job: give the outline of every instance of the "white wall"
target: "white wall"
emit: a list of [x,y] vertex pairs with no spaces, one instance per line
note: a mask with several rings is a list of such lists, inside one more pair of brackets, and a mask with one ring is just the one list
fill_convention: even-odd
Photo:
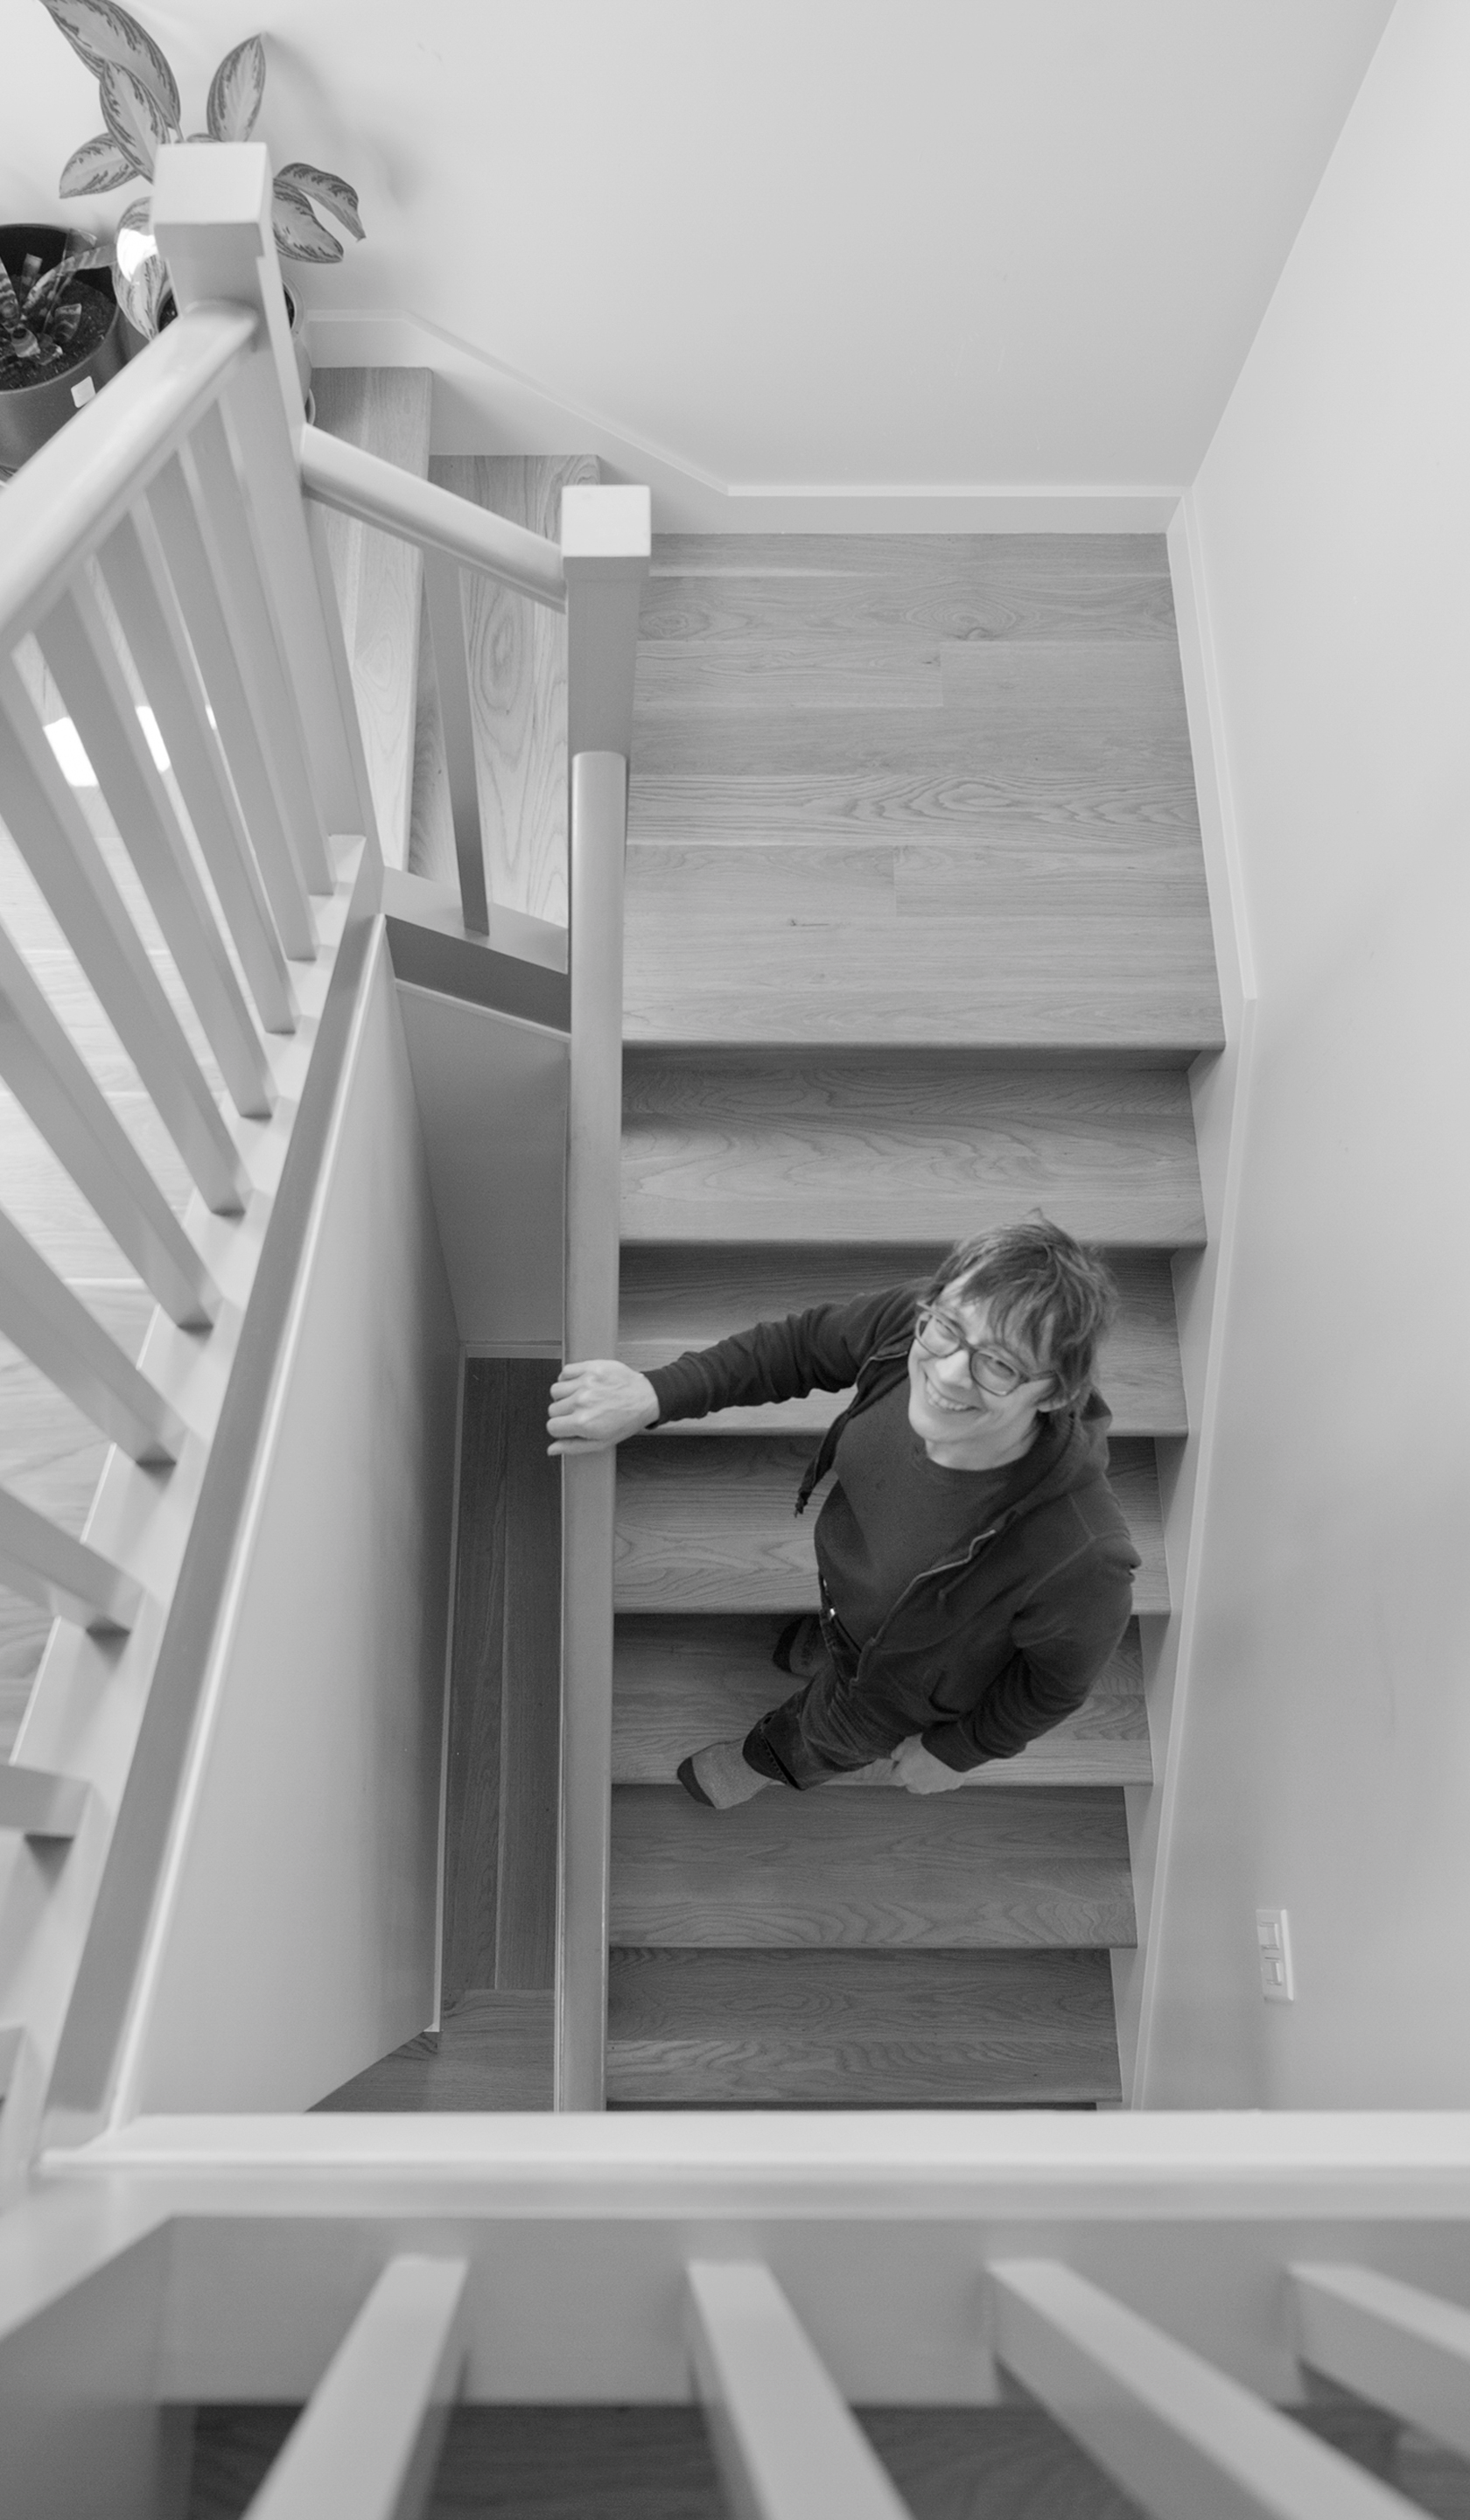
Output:
[[[975,523],[944,494],[974,490],[1175,491],[1192,475],[1388,14],[1389,0],[134,0],[179,72],[187,129],[198,129],[215,61],[257,24],[270,67],[261,132],[275,155],[335,169],[359,187],[367,235],[335,267],[300,272],[315,356],[339,364],[397,361],[435,369],[437,450],[587,451],[662,489],[673,518],[725,525],[812,521],[836,492],[916,528]],[[95,84],[35,0],[12,0],[0,106],[8,217],[54,216],[61,165],[101,125]],[[127,194],[83,205],[108,218]],[[1162,515],[1093,518],[1152,525]]]
[[[1470,1693],[1462,1570],[1470,1522],[1470,1341],[1467,1337],[1470,862],[1465,830],[1470,631],[1470,330],[1464,322],[1470,214],[1470,13],[1459,0],[1401,0],[1202,467],[1184,524],[1215,660],[1218,721],[1257,1000],[1235,1120],[1236,1194],[1225,1222],[1204,1508],[1144,2039],[1141,2095],[1148,2105],[1431,2106],[1470,2102]],[[1258,1905],[1289,1910],[1298,1977],[1293,2006],[1262,2002],[1253,1935]]]
[[434,2014],[440,1780],[458,1341],[385,936],[379,926],[349,1060],[336,1134],[324,1167],[318,1231],[304,1272],[282,1410],[267,1439],[256,1516],[219,1685],[209,1689],[206,1738],[184,1803],[120,2104],[145,2110],[302,2109],[427,2024]]

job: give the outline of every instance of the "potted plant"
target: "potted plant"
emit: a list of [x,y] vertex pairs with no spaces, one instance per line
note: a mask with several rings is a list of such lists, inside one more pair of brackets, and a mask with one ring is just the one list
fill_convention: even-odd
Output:
[[[166,58],[145,27],[114,0],[41,0],[54,22],[98,79],[104,130],[72,153],[59,180],[63,198],[98,195],[152,176],[158,147],[183,139],[180,89]],[[315,214],[325,208],[353,238],[363,238],[356,192],[344,179],[295,159],[273,178],[273,225],[278,251],[285,259],[325,264],[341,259],[344,245]],[[150,203],[146,197],[127,205],[112,247],[113,287],[122,313],[136,334],[149,338],[174,311],[165,269],[154,244]],[[187,135],[195,142],[240,142],[249,137],[259,113],[267,71],[262,40],[254,35],[235,47],[220,63],[208,87],[204,129]],[[311,372],[301,337],[299,304],[288,287],[298,367],[305,392]]]
[[110,272],[98,267],[99,248],[94,238],[50,225],[0,226],[0,478],[14,472],[121,367],[125,353]]

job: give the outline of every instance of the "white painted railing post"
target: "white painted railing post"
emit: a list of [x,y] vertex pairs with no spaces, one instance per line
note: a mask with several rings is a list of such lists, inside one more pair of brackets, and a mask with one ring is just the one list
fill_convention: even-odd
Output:
[[[568,913],[571,1017],[566,1193],[565,1354],[569,1360],[616,1353],[620,1196],[623,889],[638,615],[651,550],[648,489],[571,484],[562,492],[561,536],[568,626]],[[601,2109],[604,2102],[610,1789],[615,1455],[563,1460],[561,1716],[555,2098],[557,2109]]]
[[248,2510],[247,2520],[418,2520],[428,2502],[446,2420],[461,2383],[466,2352],[463,2313],[467,2267],[464,2261],[403,2255],[386,2266]]
[[634,688],[639,611],[651,556],[651,500],[647,486],[568,484],[561,493],[561,557],[567,586],[568,769],[580,751],[616,751],[631,759]]
[[1470,2458],[1470,2311],[1360,2265],[1306,2265],[1292,2267],[1290,2277],[1301,2360],[1329,2379],[1436,2436]]
[[908,2520],[908,2511],[776,2279],[762,2263],[693,2263],[688,2268],[690,2355],[727,2501],[735,2520]]
[[1408,2520],[1414,2506],[1227,2375],[1064,2264],[1047,2259],[993,2263],[997,2359],[1154,2520]]
[[329,833],[363,834],[377,844],[376,822],[344,641],[324,552],[309,532],[300,495],[299,446],[305,419],[271,225],[271,172],[267,151],[259,143],[220,144],[204,150],[185,143],[158,151],[153,197],[155,228],[181,311],[219,298],[249,306],[262,318],[262,337],[231,391],[228,409],[242,444],[254,535],[282,642],[290,704],[298,713],[315,797]]
[[[562,1577],[560,1761],[555,2096],[559,2109],[599,2109],[603,2105],[610,1821],[613,1527],[616,1462],[610,1451],[562,1462]],[[564,1340],[567,1360],[613,1355],[617,1340],[620,1175],[623,909],[627,763],[619,751],[581,753],[572,762],[570,917],[579,944],[571,959],[565,1236]]]

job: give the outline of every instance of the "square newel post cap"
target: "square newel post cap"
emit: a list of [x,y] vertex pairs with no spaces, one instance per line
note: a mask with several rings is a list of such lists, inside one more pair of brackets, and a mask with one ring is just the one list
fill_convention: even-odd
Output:
[[562,488],[559,544],[568,578],[615,576],[642,578],[647,574],[651,553],[651,495],[646,484],[577,484]]
[[250,306],[263,315],[293,438],[304,423],[304,408],[295,365],[272,222],[272,174],[268,150],[259,142],[170,144],[157,153],[152,199],[156,240],[166,264],[181,314],[199,303],[220,300]]

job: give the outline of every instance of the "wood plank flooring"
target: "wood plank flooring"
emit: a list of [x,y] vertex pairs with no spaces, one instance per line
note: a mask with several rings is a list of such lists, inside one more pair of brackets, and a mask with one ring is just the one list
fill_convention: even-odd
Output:
[[539,1360],[469,1358],[465,1367],[447,1806],[443,1982],[446,2003],[472,1990],[548,1989],[554,1978],[559,1633],[559,1472],[546,1453],[545,1414],[554,1366]]
[[630,823],[626,1031],[630,1041],[970,1043],[1107,1052],[1145,1045],[1181,1064],[1222,1033],[1185,714],[1162,540],[1113,537],[1094,552],[1065,538],[862,537],[660,539],[642,615]]
[[[693,2405],[459,2405],[452,2410],[424,2520],[728,2520],[703,2413]],[[1029,2406],[906,2407],[854,2409],[913,2520],[1140,2520],[1140,2515],[1041,2408]],[[211,2405],[196,2409],[187,2520],[240,2520],[283,2445],[298,2409],[282,2406]],[[1448,2514],[1467,2506],[1425,2495],[1426,2507]],[[1415,2485],[1423,2463],[1402,2482]]]
[[631,1057],[625,1064],[622,1232],[625,1242],[891,1242],[898,1225],[914,1239],[946,1245],[1040,1207],[1078,1238],[1117,1247],[1182,1248],[1202,1242],[1204,1228],[1187,1083],[1176,1070],[1077,1067],[985,1068],[969,1058],[931,1052],[877,1058],[868,1051],[787,1058]]
[[[821,1500],[815,1497],[802,1521],[794,1516],[794,1501],[809,1455],[808,1445],[762,1436],[734,1441],[694,1434],[676,1444],[648,1435],[623,1445],[619,1459],[613,1598],[619,1611],[797,1612],[817,1608],[819,1599],[811,1535]],[[1152,1444],[1124,1441],[1111,1446],[1110,1479],[1142,1560],[1135,1582],[1135,1607],[1141,1614],[1167,1614],[1170,1605],[1156,1467]]]
[[[1039,1210],[1110,1252],[1123,1298],[1101,1383],[1116,1412],[1111,1475],[1139,1547],[1138,1616],[1169,1609],[1154,1442],[1185,1431],[1170,1259],[1204,1239],[1185,1066],[1222,1032],[1166,554],[1159,537],[660,538],[641,618],[627,883],[621,1353],[646,1369],[750,1324],[931,1272],[953,1240]],[[953,1795],[923,1800],[855,1778],[799,1798],[776,1787],[727,1815],[700,1810],[671,1780],[701,1739],[738,1737],[784,1690],[768,1658],[779,1615],[816,1605],[812,1525],[791,1513],[800,1473],[838,1395],[690,1421],[624,1446],[618,1469],[610,2092],[616,2105],[1066,2104],[1118,2096],[1105,1948],[1134,1934],[1122,1787],[1150,1778],[1137,1623],[1079,1716]],[[1088,1990],[1083,2015],[1051,1998],[1066,1985]]]
[[[407,866],[415,755],[416,693],[423,575],[420,547],[330,511],[323,511],[384,858],[391,867]],[[432,375],[428,369],[321,368],[313,376],[317,426],[422,477],[428,466]]]
[[1023,1957],[970,1951],[614,1949],[610,1962],[608,2082],[609,2106],[842,2106],[860,2084],[867,2106],[972,2105],[981,2092],[992,2105],[1051,2104],[1118,2095],[1109,1958],[1098,1951],[1046,1950]]
[[713,1815],[677,1789],[626,1784],[613,1791],[610,1940],[613,1946],[1002,1950],[1063,1944],[1071,1948],[1130,1946],[1135,1938],[1132,1883],[1122,1793],[1062,1787],[990,1795],[957,1793],[924,1798],[874,1790],[794,1792],[776,1784],[734,1811]]
[[[890,1285],[929,1278],[943,1256],[943,1246],[774,1246],[628,1244],[622,1253],[619,1355],[646,1372],[689,1350],[711,1345],[758,1321],[779,1320],[822,1302],[846,1301]],[[1162,1251],[1110,1252],[1121,1300],[1118,1320],[1102,1350],[1098,1384],[1112,1412],[1115,1435],[1179,1436],[1187,1426],[1169,1260]],[[817,1437],[851,1395],[815,1393],[802,1400],[727,1411],[699,1420],[671,1421],[659,1434],[759,1432]]]
[[[788,1694],[792,1684],[770,1659],[780,1622],[737,1615],[626,1613],[616,1620],[612,1770],[614,1782],[674,1784],[680,1763],[710,1739],[742,1737],[759,1717]],[[986,1791],[1038,1784],[1107,1785],[1147,1784],[1152,1775],[1137,1626],[1135,1622],[1081,1710],[1011,1759],[990,1761],[971,1772],[962,1791]],[[830,1790],[858,1789],[839,1778]]]

